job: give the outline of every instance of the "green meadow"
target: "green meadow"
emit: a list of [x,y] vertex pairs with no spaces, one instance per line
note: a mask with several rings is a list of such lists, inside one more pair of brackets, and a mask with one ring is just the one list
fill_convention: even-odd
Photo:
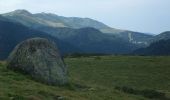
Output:
[[0,100],[170,100],[170,57],[166,56],[155,57],[145,56],[90,56],[88,57],[71,57],[65,58],[65,62],[68,68],[70,84],[63,86],[49,86],[45,84],[37,82],[32,80],[30,76],[21,74],[20,73],[11,71],[6,68],[6,62],[4,61],[0,62]]

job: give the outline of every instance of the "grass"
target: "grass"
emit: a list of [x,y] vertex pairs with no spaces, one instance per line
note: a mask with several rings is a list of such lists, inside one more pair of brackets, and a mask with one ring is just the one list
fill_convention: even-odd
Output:
[[[170,96],[170,57],[153,57],[131,56],[104,56],[98,57],[92,56],[94,57],[67,58],[65,58],[65,63],[68,65],[70,81],[70,85],[61,87],[54,86],[50,86],[37,82],[33,80],[28,76],[23,75],[19,73],[16,73],[7,69],[4,62],[0,62],[0,100],[156,100],[154,99],[148,98],[142,95],[128,93],[114,88],[117,87],[126,87],[131,88],[135,91],[140,91],[149,90],[157,91],[165,94],[168,99]],[[158,99],[160,98],[155,98]]]

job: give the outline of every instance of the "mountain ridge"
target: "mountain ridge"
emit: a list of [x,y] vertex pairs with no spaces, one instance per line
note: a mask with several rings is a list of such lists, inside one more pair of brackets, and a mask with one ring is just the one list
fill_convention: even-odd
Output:
[[[55,14],[49,13],[37,13],[33,14],[26,10],[22,9],[23,10],[17,10],[7,13],[1,15],[5,16],[9,16],[22,15],[28,15],[38,19],[40,19],[40,18],[46,21],[47,21],[47,19],[52,21],[56,21],[56,19],[58,18],[60,20],[57,20],[57,21],[61,20],[62,20],[63,23],[67,25],[62,26],[60,27],[66,27],[67,27],[68,21],[72,21],[70,22],[74,21],[78,22],[79,21],[85,20],[84,23],[86,22],[90,22],[92,21],[100,25],[96,27],[92,27],[95,25],[92,25],[91,27],[99,29],[99,27],[103,27],[108,28],[110,27],[102,23],[92,19],[88,18],[73,17],[69,17],[59,16]],[[72,25],[71,29],[72,28],[77,28],[90,27],[91,23],[85,23],[88,24],[84,26]],[[57,26],[58,27],[59,27],[61,26]],[[69,24],[68,26],[70,26]]]
[[[27,26],[35,29],[39,29],[43,27],[63,28],[67,28],[78,29],[86,27],[90,27],[95,28],[99,30],[103,33],[112,34],[116,35],[122,38],[125,38],[126,35],[126,40],[130,38],[128,36],[129,32],[130,32],[134,34],[132,37],[136,41],[132,41],[132,43],[140,43],[144,41],[139,41],[136,39],[134,38],[136,37],[135,34],[140,32],[135,32],[131,31],[118,29],[112,28],[99,21],[88,18],[71,17],[67,17],[59,16],[55,14],[49,13],[39,13],[33,14],[25,10],[16,10],[11,12],[3,14],[1,15],[3,16],[10,19],[23,24]],[[143,36],[141,35],[139,36],[145,37],[151,38],[153,36],[145,33],[143,33]],[[143,43],[144,46],[147,43]],[[19,11],[19,15],[18,13]],[[147,38],[146,40],[148,40]]]
[[145,48],[141,48],[136,50],[131,54],[140,55],[155,56],[166,56],[170,55],[170,39],[164,40],[166,39],[163,39],[152,43],[147,47]]
[[[125,30],[121,30],[112,28],[98,21],[88,18],[68,17],[59,16],[55,14],[49,13],[39,13],[33,14],[26,10],[16,10],[8,13],[2,14],[2,16],[10,20],[10,21],[22,24],[28,28],[40,31],[55,38],[59,39],[79,49],[77,52],[84,53],[94,53],[115,54],[126,54],[133,51],[138,48],[145,47],[149,45],[149,41],[155,36],[144,33],[136,32]],[[104,29],[104,31],[108,31],[106,33],[100,30]]]
[[61,53],[63,54],[69,52],[73,52],[80,51],[79,49],[71,45],[70,44],[58,39],[47,34],[43,32],[29,28],[19,23],[12,22],[4,20],[1,20],[2,17],[0,17],[0,52],[1,50],[0,55],[0,59],[3,60],[1,59],[5,59],[7,58],[9,54],[17,44],[29,38],[37,37],[46,38],[50,40],[55,42],[58,46],[60,50]]
[[149,45],[148,46],[144,48],[140,48],[134,51],[132,54],[139,55],[165,55],[163,56],[168,55],[170,55],[170,51],[169,53],[170,49],[170,31],[166,31],[159,34],[154,36],[154,38],[153,38],[149,41]]

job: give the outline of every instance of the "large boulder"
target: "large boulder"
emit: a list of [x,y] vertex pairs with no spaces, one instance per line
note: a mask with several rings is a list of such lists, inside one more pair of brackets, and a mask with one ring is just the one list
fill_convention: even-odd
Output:
[[8,58],[8,63],[7,68],[17,71],[27,74],[31,75],[34,80],[40,81],[47,84],[54,85],[62,85],[67,84],[68,80],[67,75],[67,70],[66,66],[63,61],[55,44],[52,42],[46,39],[40,38],[31,38],[33,39],[29,39],[17,45]]

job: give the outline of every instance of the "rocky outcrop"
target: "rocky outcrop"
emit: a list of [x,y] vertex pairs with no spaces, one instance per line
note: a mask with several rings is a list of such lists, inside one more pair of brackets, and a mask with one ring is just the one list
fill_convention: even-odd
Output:
[[17,45],[8,58],[8,63],[7,67],[10,69],[21,72],[27,74],[32,75],[30,76],[34,79],[50,85],[63,85],[67,83],[68,82],[67,73],[67,68],[62,59],[57,48],[54,43],[49,41],[49,40],[41,38],[31,38],[33,39],[29,39]]

